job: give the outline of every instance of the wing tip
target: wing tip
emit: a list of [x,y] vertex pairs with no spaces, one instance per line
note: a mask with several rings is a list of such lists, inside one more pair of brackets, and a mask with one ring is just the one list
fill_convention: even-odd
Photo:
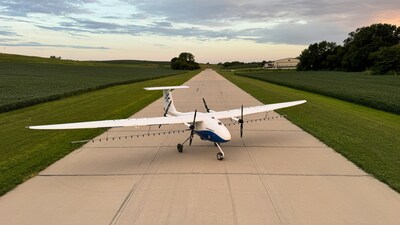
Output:
[[40,128],[40,126],[25,126],[26,129],[37,130],[41,129]]
[[182,85],[184,86],[167,86],[151,87],[146,87],[143,89],[148,90],[167,90],[180,89],[189,88],[189,86]]
[[25,126],[26,129],[37,130],[43,129],[40,127],[42,126]]

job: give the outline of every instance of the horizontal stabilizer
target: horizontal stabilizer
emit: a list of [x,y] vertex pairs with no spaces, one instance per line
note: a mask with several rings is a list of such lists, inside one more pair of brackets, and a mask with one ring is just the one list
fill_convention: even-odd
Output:
[[160,87],[149,87],[143,88],[146,90],[169,90],[180,89],[189,88],[189,86],[164,86]]

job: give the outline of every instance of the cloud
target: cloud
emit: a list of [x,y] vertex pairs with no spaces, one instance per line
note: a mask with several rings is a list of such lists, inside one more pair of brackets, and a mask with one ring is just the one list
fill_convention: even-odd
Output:
[[73,45],[53,44],[46,44],[35,42],[13,42],[16,40],[12,39],[0,39],[0,46],[4,46],[21,47],[21,46],[28,47],[45,47],[64,48],[83,49],[103,50],[106,50],[110,48],[102,47],[87,46]]
[[[211,1],[195,0],[188,2],[184,0],[170,0],[166,1],[144,0],[140,1],[126,0],[144,14],[154,17],[164,18],[166,23],[176,24],[183,23],[195,26],[202,26],[201,34],[210,38],[217,37],[239,38],[246,33],[251,32],[254,37],[249,39],[262,43],[305,44],[324,39],[335,41],[341,43],[348,33],[358,27],[371,24],[373,15],[389,9],[396,9],[400,12],[400,5],[397,0],[384,0],[379,2],[372,0],[361,1],[351,0],[341,0],[333,1],[323,0],[319,1],[311,0],[273,0],[269,1],[261,0],[229,0]],[[180,34],[184,35],[186,30],[188,36],[197,35],[192,29],[183,28]],[[160,27],[160,31],[165,29]]]
[[16,41],[19,39],[9,38],[1,38],[0,36],[0,46],[2,42],[3,43]]
[[87,19],[78,19],[70,18],[70,21],[61,22],[57,25],[53,26],[41,25],[37,25],[37,27],[50,30],[57,31],[65,31],[75,33],[82,33],[103,34],[127,34],[136,35],[140,35],[145,27],[141,26],[133,25],[120,25],[116,23],[104,22]]
[[137,25],[129,24],[123,25],[115,23],[103,22],[87,19],[76,19],[70,18],[70,21],[61,23],[55,26],[36,25],[40,28],[56,31],[63,31],[75,33],[109,34],[120,34],[137,36],[150,35],[170,36],[191,37],[202,39],[210,39],[219,38],[230,39],[235,38],[235,31],[231,30],[213,31],[194,27],[178,28],[173,26],[173,24],[166,22],[157,22],[146,25]]
[[325,36],[327,41],[343,40],[346,33],[342,31],[339,35],[331,30],[338,30],[339,28],[332,29],[332,27],[325,24],[316,24],[312,23],[302,24],[287,23],[271,28],[266,27],[259,28],[241,29],[237,30],[233,29],[224,29],[212,30],[204,28],[191,26],[192,27],[177,27],[168,22],[157,22],[147,25],[133,25],[131,24],[123,25],[115,23],[103,22],[86,19],[72,19],[68,22],[63,22],[55,26],[46,26],[38,25],[38,27],[55,31],[62,31],[80,34],[84,33],[99,34],[120,34],[137,36],[150,35],[154,35],[174,37],[175,36],[191,38],[195,38],[201,40],[209,40],[213,39],[226,40],[240,39],[253,41],[259,43],[274,43],[297,44],[302,45],[306,43],[321,41],[321,36]]
[[49,14],[56,15],[64,15],[74,13],[84,13],[88,11],[80,7],[84,4],[89,3],[94,3],[98,0],[53,0],[49,1],[45,0],[28,0],[30,1],[22,0],[4,0],[0,5],[3,9],[3,12],[7,15],[24,17],[30,14],[35,13]]
[[[397,0],[383,0],[378,2],[374,0],[357,1],[353,0],[323,0],[319,1],[311,0],[222,0],[214,1],[194,0],[190,1],[184,0],[56,0],[49,1],[41,0],[5,0],[0,3],[0,11],[9,16],[15,16],[20,19],[28,20],[30,14],[50,14],[54,21],[37,19],[30,23],[36,27],[42,29],[68,33],[77,36],[88,34],[107,34],[140,36],[151,35],[192,38],[200,40],[230,40],[234,39],[247,40],[259,43],[271,43],[304,45],[324,40],[341,43],[346,37],[348,33],[359,27],[371,24],[375,14],[381,15],[385,10],[400,11],[400,5]],[[7,36],[17,35],[9,30],[2,30],[0,35]]]
[[341,17],[342,18],[362,18],[365,14],[370,15],[372,12],[396,8],[400,10],[400,6],[397,0],[383,0],[378,2],[374,0],[356,1],[358,0],[339,0],[335,1],[325,0],[318,1],[312,0],[272,0],[268,1],[262,0],[226,0],[212,1],[194,0],[189,2],[186,0],[157,0],[142,0],[140,1],[130,0],[125,1],[133,5],[147,15],[165,17],[168,21],[177,22],[185,21],[192,24],[202,23],[203,24],[214,21],[231,23],[242,21],[270,21],[285,20],[289,18],[298,19],[311,18],[320,19]]
[[12,31],[10,27],[6,26],[0,26],[0,35],[3,36],[19,36],[16,32]]
[[14,36],[17,34],[15,32],[4,30],[2,30],[1,26],[0,29],[0,35],[3,36]]

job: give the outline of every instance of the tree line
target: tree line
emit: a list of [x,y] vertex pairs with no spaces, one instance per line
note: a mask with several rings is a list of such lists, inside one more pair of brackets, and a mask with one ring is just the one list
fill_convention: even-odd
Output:
[[348,38],[344,40],[343,45],[339,45],[334,42],[330,42],[324,41],[312,44],[306,49],[302,51],[299,57],[300,62],[297,67],[298,70],[338,70],[355,72],[360,71],[371,70],[373,74],[400,74],[400,28],[395,25],[385,24],[374,24],[370,26],[359,28],[349,34]]
[[238,61],[233,61],[231,62],[227,62],[221,63],[223,62],[218,63],[219,66],[223,66],[225,68],[231,68],[229,69],[238,68],[253,68],[262,67],[267,63],[266,61],[258,62],[251,62],[247,63]]
[[196,62],[195,63],[194,55],[190,53],[186,52],[182,52],[178,57],[173,57],[175,58],[171,59],[171,68],[175,70],[193,70],[200,69],[200,65]]

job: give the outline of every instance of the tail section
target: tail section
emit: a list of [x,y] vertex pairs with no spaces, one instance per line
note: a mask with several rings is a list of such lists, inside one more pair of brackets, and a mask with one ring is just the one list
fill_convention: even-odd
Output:
[[164,87],[153,87],[143,88],[146,90],[163,90],[163,102],[164,116],[169,113],[173,115],[175,115],[179,113],[176,109],[173,100],[172,93],[171,91],[175,89],[177,89],[190,88],[187,86],[166,86]]

